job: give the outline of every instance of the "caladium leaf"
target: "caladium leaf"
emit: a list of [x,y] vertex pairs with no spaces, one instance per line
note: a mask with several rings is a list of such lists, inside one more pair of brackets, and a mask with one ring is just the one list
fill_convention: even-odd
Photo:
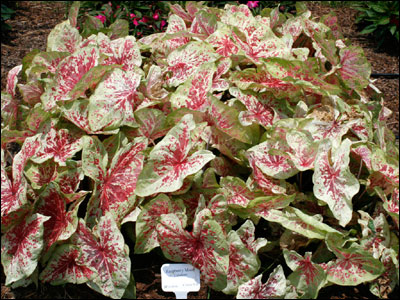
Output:
[[36,211],[40,214],[51,217],[44,225],[44,231],[43,238],[45,242],[44,252],[46,251],[56,242],[60,240],[67,240],[76,230],[78,223],[77,214],[79,205],[74,205],[68,211],[66,208],[67,201],[60,192],[58,186],[51,182],[40,195],[40,200],[36,204]]
[[108,163],[108,155],[103,145],[96,135],[95,137],[83,136],[82,162],[82,166],[84,174],[89,177],[96,181],[101,181],[105,178],[106,170]]
[[[296,174],[298,171],[294,164],[286,152],[290,152],[290,148],[285,141],[280,140],[276,140],[270,139],[251,148],[247,150],[247,155],[251,156],[255,163],[257,167],[259,167],[263,173],[274,178],[279,179],[286,179]],[[276,149],[281,150],[283,155],[279,154],[271,154],[269,150]]]
[[87,72],[98,64],[99,51],[96,47],[90,46],[78,50],[71,55],[62,60],[58,66],[54,80],[42,95],[41,98],[43,105],[46,111],[53,109],[57,104],[58,101],[70,100],[69,93]]
[[256,122],[265,127],[272,125],[274,118],[274,113],[271,107],[261,102],[254,96],[250,94],[245,94],[236,88],[230,88],[229,93],[238,98],[246,107],[247,111],[240,113],[239,118],[241,123],[246,126]]
[[[180,16],[173,14],[168,18],[168,26],[166,30],[166,37],[164,37],[165,42],[167,49],[171,52],[179,47],[184,45],[188,43],[191,39],[181,34],[187,30],[185,22]],[[172,38],[171,38],[167,35],[172,35],[176,33],[179,36]]]
[[14,158],[12,168],[12,182],[10,179],[5,169],[4,152],[2,148],[1,173],[1,197],[2,201],[1,208],[1,213],[2,219],[12,212],[17,210],[25,204],[27,203],[26,195],[27,185],[23,172],[27,161],[29,159],[34,155],[40,146],[40,134],[39,134],[32,137],[26,138],[24,143],[19,153]]
[[142,60],[139,48],[137,44],[136,40],[134,36],[130,36],[122,37],[117,39],[111,40],[107,37],[99,33],[98,38],[101,37],[100,52],[108,56],[100,62],[103,65],[111,65],[116,64],[121,65],[123,70],[133,72],[142,64]]
[[296,288],[298,293],[299,291],[303,292],[302,297],[307,298],[316,299],[318,295],[319,290],[326,284],[326,274],[322,267],[317,264],[311,261],[312,252],[306,252],[304,258],[295,251],[291,250],[283,249],[284,258],[288,266],[292,269],[293,273],[289,275],[288,279]]
[[268,220],[270,217],[270,213],[274,210],[282,209],[286,207],[295,200],[295,194],[291,195],[286,195],[270,196],[258,197],[250,201],[247,207],[249,212],[257,216],[260,216]]
[[193,120],[193,115],[187,113],[178,124],[171,129],[163,139],[154,147],[149,156],[149,161],[145,165],[142,172],[139,176],[135,193],[139,196],[146,196],[160,192],[172,192],[177,190],[182,187],[184,178],[190,175],[198,172],[201,168],[215,157],[209,150],[200,150],[189,156],[189,152],[192,147],[192,143],[190,135],[195,128],[195,124]]
[[71,135],[67,129],[63,129],[57,130],[54,128],[50,128],[50,130],[41,136],[41,140],[42,144],[41,147],[31,159],[33,161],[37,163],[41,163],[51,158],[57,163],[61,166],[66,166],[66,160],[72,157],[76,153],[82,149],[82,141],[81,137]]
[[82,262],[84,262],[84,266],[99,274],[86,284],[96,291],[112,298],[121,298],[125,291],[130,279],[130,270],[131,264],[129,256],[128,249],[124,243],[124,239],[116,224],[111,216],[107,215],[100,218],[99,222],[92,230],[88,229],[82,219],[79,220],[79,225],[77,231],[72,238],[74,245],[78,246],[82,253]]
[[7,76],[6,92],[1,91],[1,116],[2,120],[1,127],[3,128],[7,123],[10,127],[14,127],[17,117],[18,106],[19,106],[18,102],[15,98],[15,89],[18,82],[18,75],[22,69],[22,65],[18,65],[10,70]]
[[237,295],[237,299],[259,299],[282,298],[285,294],[287,285],[285,276],[281,265],[278,265],[273,271],[270,275],[266,283],[262,283],[261,279],[262,275],[261,274],[245,283],[239,286]]
[[124,125],[135,126],[135,120],[132,113],[135,111],[139,101],[137,93],[137,88],[139,85],[142,74],[137,72],[126,72],[120,69],[114,69],[103,81],[99,83],[94,93],[89,99],[88,113],[89,123],[91,130],[96,131],[106,127],[112,129],[117,128]]
[[319,144],[318,142],[314,142],[310,134],[308,136],[306,131],[290,130],[286,135],[286,140],[292,151],[288,152],[288,154],[291,158],[293,162],[298,170],[303,171],[313,168],[317,153]]
[[209,107],[210,103],[209,97],[210,97],[208,93],[211,91],[213,75],[214,75],[216,68],[214,63],[205,63],[200,66],[194,74],[186,80],[184,84],[180,85],[175,92],[171,95],[171,99],[170,99],[172,106],[177,108],[184,107],[188,108],[192,110],[196,110],[204,112]]
[[[136,187],[137,179],[143,167],[144,156],[141,152],[147,147],[147,140],[142,137],[134,140],[130,143],[118,150],[111,162],[110,167],[103,176],[101,172],[102,168],[98,169],[99,175],[96,186],[96,190],[88,204],[86,219],[89,223],[93,223],[93,218],[97,219],[109,212],[113,216],[115,221],[119,224],[125,216],[126,213],[131,211],[136,204],[134,191]],[[91,165],[95,170],[96,166]]]
[[384,272],[384,266],[379,260],[374,258],[370,253],[362,249],[362,247],[354,243],[353,242],[349,248],[341,248],[328,234],[326,241],[329,250],[333,252],[337,257],[337,259],[330,261],[327,265],[326,273],[328,281],[340,285],[349,285],[353,286],[376,279],[379,276]]
[[260,262],[256,254],[249,249],[248,249],[246,244],[244,244],[237,232],[232,230],[229,233],[227,237],[227,241],[229,245],[229,265],[227,277],[227,286],[222,290],[226,294],[236,294],[238,288],[240,284],[244,283],[251,279],[257,272],[260,266]]
[[43,223],[49,219],[50,217],[39,214],[35,214],[31,215],[26,215],[22,221],[4,234],[1,240],[1,260],[6,278],[5,284],[8,285],[19,280],[26,278],[32,274],[36,268],[44,245],[43,238],[44,228]]
[[82,38],[77,28],[73,25],[71,26],[70,22],[71,21],[67,20],[63,22],[55,26],[55,27],[50,33],[47,39],[47,52],[52,51],[65,52],[74,53],[77,49],[82,40]]
[[57,166],[52,160],[48,160],[41,164],[28,163],[25,173],[26,176],[30,181],[32,188],[36,189],[40,189],[43,185],[48,184],[56,179],[57,175]]
[[166,119],[165,114],[161,111],[156,109],[146,108],[135,111],[135,118],[139,125],[139,128],[134,130],[136,131],[138,136],[143,136],[147,138],[152,144],[157,139],[163,137],[167,133],[168,129],[166,125]]
[[162,70],[159,66],[155,65],[151,65],[147,75],[145,88],[144,91],[142,89],[143,94],[147,97],[153,100],[161,100],[168,96],[168,94],[169,94],[167,90],[163,88],[163,83],[164,83]]
[[256,197],[256,193],[255,193],[248,188],[245,182],[241,179],[237,177],[227,176],[229,177],[222,177],[220,181],[221,186],[224,194],[226,196],[228,205],[237,205],[243,207],[247,207],[250,201]]
[[[339,231],[322,222],[321,215],[314,215],[312,216],[304,213],[300,210],[294,207],[286,206],[282,211],[277,209],[271,208],[267,210],[263,207],[269,204],[263,205],[262,202],[259,205],[255,199],[253,211],[254,210],[257,216],[258,215],[271,222],[277,222],[286,228],[290,230],[298,233],[310,239],[325,239],[329,233],[334,233],[339,234]],[[258,209],[259,206],[262,209]]]
[[168,70],[172,72],[172,74],[167,81],[170,86],[177,86],[182,83],[186,81],[189,77],[196,73],[198,68],[204,63],[207,62],[211,63],[216,61],[220,56],[214,52],[213,48],[209,45],[205,43],[195,42],[190,42],[184,46],[177,49],[168,55],[167,59],[168,65]]
[[258,250],[263,247],[267,245],[267,240],[264,238],[259,238],[255,239],[255,229],[256,229],[253,222],[249,220],[246,220],[237,231],[236,231],[242,241],[250,251],[251,251],[255,254],[257,254]]
[[339,73],[346,85],[353,89],[361,90],[366,87],[369,83],[369,79],[371,72],[371,66],[365,56],[362,48],[355,46],[349,46],[345,48],[339,50],[340,60],[340,66],[341,66],[338,70]]
[[201,278],[215,290],[221,290],[226,287],[229,258],[229,248],[224,234],[219,224],[212,219],[210,210],[204,209],[197,214],[194,224],[192,232],[188,232],[182,228],[182,223],[175,214],[162,215],[157,226],[158,238],[161,248],[165,256],[169,259],[176,262],[185,262],[191,264],[200,270]]
[[85,266],[82,260],[81,252],[77,246],[70,244],[63,244],[56,248],[51,257],[45,269],[41,273],[39,278],[44,282],[48,282],[53,285],[59,285],[67,283],[77,284],[81,284],[93,279],[97,275],[91,269]]
[[215,51],[219,54],[224,57],[230,57],[235,54],[239,53],[239,47],[236,45],[231,37],[231,29],[226,24],[219,22],[217,24],[217,30],[209,36],[206,40],[209,43],[214,47],[216,48]]
[[164,194],[160,194],[145,205],[137,218],[135,226],[136,235],[135,250],[136,254],[146,253],[159,246],[156,227],[161,216],[166,214],[173,213],[178,216],[182,223],[182,228],[186,227],[186,216],[183,210],[184,207],[182,202],[178,200],[171,201],[168,196]]
[[313,175],[314,193],[317,198],[327,203],[335,218],[338,219],[341,226],[346,226],[352,218],[352,197],[359,191],[360,185],[356,177],[349,171],[349,158],[351,142],[349,139],[345,139],[337,149],[331,148],[331,142],[328,140],[321,145],[318,151],[315,162],[315,170]]

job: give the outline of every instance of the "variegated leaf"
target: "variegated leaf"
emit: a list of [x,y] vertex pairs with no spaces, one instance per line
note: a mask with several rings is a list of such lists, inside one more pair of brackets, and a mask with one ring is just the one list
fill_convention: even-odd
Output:
[[84,266],[99,274],[86,284],[94,290],[112,298],[120,298],[124,295],[125,290],[129,283],[131,264],[128,249],[124,243],[124,239],[116,224],[111,216],[107,215],[100,218],[99,222],[92,230],[88,229],[82,219],[80,219],[78,229],[72,240],[74,244],[79,247],[82,253],[82,262],[84,262]]
[[50,33],[47,39],[47,52],[52,51],[65,52],[74,53],[77,49],[82,40],[82,38],[79,33],[78,29],[76,29],[74,25],[71,26],[70,22],[71,21],[67,20],[63,22],[55,26],[55,27]]
[[335,149],[331,147],[330,140],[321,145],[318,151],[315,162],[315,170],[313,175],[314,193],[317,198],[327,203],[336,219],[338,219],[341,226],[346,226],[352,218],[352,197],[359,191],[360,185],[356,177],[348,170],[351,141],[346,138],[339,147]]
[[139,196],[146,196],[160,192],[172,192],[177,190],[182,187],[184,178],[199,171],[202,167],[215,157],[209,150],[200,150],[189,156],[189,152],[192,147],[192,143],[190,135],[195,128],[195,124],[193,120],[193,115],[187,113],[177,125],[173,127],[163,139],[154,147],[149,156],[149,161],[145,165],[142,172],[139,176],[135,193]]
[[8,285],[19,280],[26,278],[32,274],[36,268],[44,245],[43,237],[44,229],[43,223],[51,218],[40,214],[34,214],[32,215],[26,215],[20,223],[9,230],[1,237],[1,260],[6,278],[5,284]]
[[196,219],[194,223],[192,232],[188,232],[182,228],[182,223],[175,214],[162,215],[157,226],[158,238],[161,248],[165,256],[169,259],[176,262],[185,262],[191,264],[200,270],[201,278],[210,286],[217,291],[226,288],[229,259],[229,247],[223,232],[219,224],[211,218],[211,213],[208,209],[204,209],[196,215]]

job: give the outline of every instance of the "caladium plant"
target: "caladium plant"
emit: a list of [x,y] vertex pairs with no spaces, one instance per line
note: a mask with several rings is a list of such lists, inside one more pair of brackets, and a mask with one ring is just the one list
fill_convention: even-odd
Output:
[[16,287],[40,281],[56,285],[68,283],[83,284],[111,298],[131,297],[134,281],[130,264],[141,254],[161,250],[167,261],[190,263],[200,270],[203,283],[216,290],[241,298],[317,298],[320,290],[329,285],[356,285],[368,283],[374,296],[385,297],[384,290],[392,290],[398,285],[399,185],[399,153],[394,136],[384,123],[390,113],[384,105],[383,96],[370,81],[371,68],[361,49],[344,38],[332,13],[318,20],[298,2],[296,16],[282,15],[278,8],[254,16],[246,5],[226,5],[225,9],[209,8],[198,2],[187,2],[186,6],[172,5],[167,30],[137,40],[117,25],[97,30],[94,26],[80,32],[76,29],[79,1],[73,5],[68,19],[54,28],[49,36],[46,51],[34,50],[10,71],[1,99],[2,114],[1,173],[2,262],[7,284]]

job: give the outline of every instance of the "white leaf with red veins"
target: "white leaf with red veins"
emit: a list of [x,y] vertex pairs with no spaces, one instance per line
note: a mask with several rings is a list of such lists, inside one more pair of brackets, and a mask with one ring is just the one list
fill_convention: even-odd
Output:
[[160,194],[145,205],[137,218],[135,227],[136,237],[134,254],[139,254],[146,253],[159,246],[156,227],[161,216],[165,214],[173,213],[176,214],[182,223],[182,227],[186,227],[186,216],[184,212],[184,206],[182,202],[175,200],[171,201],[168,196],[164,194]]
[[[136,67],[141,67],[142,59],[138,45],[134,36],[128,36],[119,38],[111,41],[108,37],[101,33],[99,33],[98,40],[100,52],[105,54],[108,56],[100,63],[103,65],[109,65],[116,64],[121,65],[123,70],[128,71],[135,71]],[[100,35],[102,35],[103,39],[99,39]]]
[[[186,25],[183,19],[177,15],[173,14],[168,18],[168,26],[166,30],[167,38],[165,41],[166,46],[170,52],[186,44],[190,41],[190,37],[180,36],[179,37],[179,33],[183,33],[187,31]],[[178,34],[178,37],[170,38],[169,39],[168,34]]]
[[278,265],[273,271],[270,275],[267,282],[263,284],[261,280],[262,274],[239,286],[238,291],[236,298],[239,299],[264,299],[279,298],[283,298],[286,292],[287,285],[285,276],[281,265]]
[[[247,150],[248,155],[252,156],[257,167],[259,167],[262,172],[267,175],[277,179],[286,179],[296,174],[298,171],[294,164],[288,155],[291,150],[285,141],[279,140],[268,140]],[[271,154],[269,150],[274,150],[273,149],[282,151],[282,154]]]
[[27,278],[33,273],[37,266],[44,245],[43,238],[44,227],[43,223],[51,218],[40,214],[34,214],[32,215],[26,215],[20,223],[9,230],[1,237],[1,260],[6,278],[5,284],[9,285],[19,280]]
[[12,68],[8,73],[7,78],[6,89],[7,93],[11,95],[12,98],[16,97],[15,96],[15,92],[16,86],[18,82],[18,75],[22,69],[22,64]]
[[47,47],[46,51],[48,52],[53,51],[74,53],[75,51],[79,49],[79,45],[82,41],[82,38],[78,31],[75,27],[71,26],[69,20],[67,20],[55,26],[50,33],[47,39]]
[[192,147],[192,143],[190,134],[194,130],[196,126],[193,120],[193,115],[187,113],[178,124],[171,129],[163,139],[154,147],[149,156],[149,161],[145,165],[137,181],[136,194],[143,197],[162,192],[173,192],[182,187],[184,179],[188,176],[197,173],[206,164],[216,156],[207,150],[199,150],[189,156],[189,152]]
[[98,65],[99,51],[97,47],[90,46],[78,50],[73,54],[61,61],[57,68],[55,78],[53,83],[49,83],[48,87],[42,95],[41,98],[43,105],[46,111],[53,109],[57,104],[58,101],[71,100],[69,94],[88,71],[92,68]]
[[286,139],[288,144],[293,150],[287,154],[292,158],[292,160],[298,170],[303,171],[314,168],[314,163],[318,149],[318,142],[314,142],[310,134],[306,134],[309,133],[305,131],[291,130],[286,135]]
[[217,30],[206,39],[206,41],[212,45],[215,49],[216,53],[217,53],[224,57],[228,58],[235,54],[239,53],[239,49],[234,42],[231,37],[231,29],[227,25],[220,22],[218,22],[217,25]]
[[208,285],[217,290],[221,290],[226,287],[227,276],[229,260],[229,247],[221,227],[211,216],[211,211],[207,209],[202,209],[196,216],[193,227],[193,231],[189,232],[182,228],[182,224],[178,217],[174,214],[162,215],[157,226],[158,238],[162,250],[167,259],[177,262],[183,262],[191,264],[200,270],[201,278]]
[[246,184],[243,180],[237,177],[227,176],[229,177],[222,177],[220,181],[221,186],[223,192],[227,199],[227,205],[237,205],[245,208],[251,200],[255,198],[256,194],[249,189]]
[[173,107],[178,108],[185,107],[190,109],[205,112],[210,105],[209,94],[211,90],[212,84],[213,76],[216,70],[215,63],[205,63],[198,68],[196,72],[192,76],[188,78],[186,82],[179,86],[175,92],[171,94],[170,102]]
[[344,249],[339,246],[336,241],[328,236],[326,242],[328,249],[334,253],[337,257],[337,259],[329,261],[326,271],[328,281],[335,284],[342,285],[355,286],[365,282],[372,281],[381,275],[385,270],[383,265],[379,260],[374,258],[369,252],[362,249],[358,244],[354,243],[348,248]]
[[12,181],[8,176],[5,168],[4,151],[2,148],[1,152],[1,215],[2,219],[11,213],[17,210],[27,203],[26,193],[27,183],[23,173],[27,160],[34,155],[40,146],[40,134],[33,137],[26,138],[22,147],[18,154],[14,158],[12,168]]
[[116,222],[119,224],[125,216],[125,214],[133,209],[136,203],[134,202],[137,179],[143,167],[144,155],[142,152],[147,146],[147,138],[141,137],[135,139],[116,153],[103,179],[100,171],[99,181],[96,186],[96,192],[88,203],[87,214],[87,218],[99,218],[107,212],[110,212]]
[[60,192],[58,187],[51,182],[40,195],[40,199],[36,206],[37,212],[50,218],[44,225],[44,232],[43,237],[45,242],[44,251],[46,251],[56,242],[60,240],[67,240],[75,231],[78,225],[77,212],[79,206],[77,205],[72,206],[70,210],[66,209],[67,200]]
[[227,58],[222,58],[217,62],[217,66],[216,73],[214,74],[212,86],[212,91],[224,91],[228,89],[229,88],[229,84],[228,80],[220,77],[225,74],[229,71],[229,70],[232,64],[232,63],[231,59]]
[[48,282],[53,285],[59,285],[67,283],[77,284],[81,284],[93,279],[97,274],[84,265],[81,258],[81,253],[78,247],[74,245],[70,244],[63,244],[56,248],[45,268],[41,273],[39,279],[44,282]]
[[92,230],[88,229],[82,219],[79,220],[79,225],[75,234],[72,238],[73,243],[78,246],[82,253],[82,261],[87,268],[98,274],[95,278],[87,283],[88,286],[96,291],[101,293],[106,296],[113,298],[122,298],[126,288],[129,284],[131,269],[131,264],[128,247],[125,244],[124,239],[116,224],[111,216],[107,215],[100,218],[99,222]]
[[247,110],[240,113],[239,118],[240,122],[245,126],[247,126],[255,122],[265,127],[268,127],[273,124],[274,116],[274,112],[272,108],[268,105],[261,102],[254,96],[250,94],[245,94],[240,90],[236,88],[232,88],[228,91],[246,106]]
[[249,250],[250,250],[255,254],[257,254],[258,250],[266,245],[268,241],[264,238],[259,238],[255,239],[255,227],[254,223],[250,220],[246,220],[246,222],[242,224],[240,228],[236,231],[242,241],[246,246]]
[[88,113],[89,125],[92,131],[97,131],[104,128],[117,128],[124,125],[131,125],[136,123],[133,114],[139,104],[137,96],[137,88],[139,85],[142,74],[134,72],[126,72],[120,69],[115,69],[102,81],[98,85],[94,93],[89,99]]
[[82,140],[80,137],[72,136],[67,129],[63,129],[57,130],[52,127],[46,134],[42,135],[41,140],[42,144],[40,149],[37,152],[34,157],[30,158],[36,163],[41,163],[49,159],[53,158],[55,162],[62,166],[66,166],[66,160],[72,157],[76,153],[82,149]]
[[175,50],[168,55],[167,59],[168,67],[168,71],[172,72],[172,73],[168,80],[168,85],[173,86],[177,86],[184,82],[191,76],[196,73],[199,67],[203,64],[207,62],[211,63],[216,61],[220,57],[214,50],[210,44],[194,41],[193,41]]
[[322,267],[317,264],[311,261],[312,252],[306,252],[304,258],[295,251],[291,250],[283,249],[284,258],[287,264],[293,272],[289,275],[288,280],[296,287],[297,291],[305,293],[301,296],[305,298],[316,299],[319,291],[326,283],[326,274]]
[[236,294],[238,289],[239,285],[244,283],[251,279],[258,271],[260,266],[260,262],[256,254],[249,249],[248,249],[246,244],[244,244],[239,235],[236,231],[231,230],[227,237],[227,241],[229,245],[229,265],[227,277],[227,286],[222,290],[226,294]]
[[357,179],[349,170],[349,161],[350,147],[352,143],[349,139],[345,139],[338,148],[332,148],[330,140],[326,140],[320,147],[315,162],[313,178],[314,188],[314,193],[317,198],[327,203],[335,218],[338,219],[341,226],[346,226],[350,221],[352,217],[352,197],[357,194],[360,188],[360,185]]

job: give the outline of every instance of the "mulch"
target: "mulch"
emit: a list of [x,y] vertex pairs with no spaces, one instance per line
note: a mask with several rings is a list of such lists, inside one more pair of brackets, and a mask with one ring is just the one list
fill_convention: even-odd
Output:
[[[13,28],[4,36],[2,31],[1,48],[1,89],[5,90],[7,73],[12,68],[21,63],[23,57],[33,49],[46,50],[47,36],[54,27],[66,18],[66,10],[64,2],[37,1],[19,1],[16,10],[16,15],[6,22]],[[314,16],[321,16],[333,10],[338,17],[344,36],[352,41],[352,45],[357,45],[362,47],[368,60],[371,64],[373,73],[399,73],[399,53],[388,47],[378,52],[376,43],[368,37],[360,34],[355,22],[357,11],[351,8],[345,7],[332,8],[318,2],[311,1],[306,3]],[[13,289],[4,285],[5,278],[2,266],[1,269],[1,299],[109,299],[85,286],[68,284],[63,286],[55,286],[39,283],[38,288],[34,285]],[[136,255],[132,263],[132,269],[136,282],[136,294],[138,299],[175,299],[174,294],[161,291],[160,266],[167,261],[160,255],[155,255],[152,250],[151,254]],[[388,126],[398,138],[399,132],[399,79],[376,78],[374,84],[384,95],[385,105],[394,112],[388,122]],[[375,297],[369,293],[367,285],[362,285],[355,287],[342,287],[332,286],[322,289],[319,296],[320,299],[370,299]],[[187,298],[198,299],[210,298],[219,299],[229,299],[233,297],[210,290],[203,285],[199,293],[189,293]],[[396,291],[388,296],[395,299]]]

